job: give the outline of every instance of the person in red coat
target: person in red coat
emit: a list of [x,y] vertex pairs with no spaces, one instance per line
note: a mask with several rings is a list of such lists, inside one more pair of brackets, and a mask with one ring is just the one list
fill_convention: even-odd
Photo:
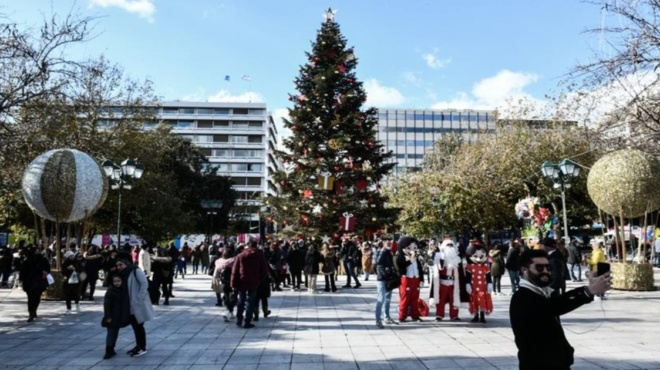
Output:
[[399,308],[399,321],[404,322],[409,315],[413,321],[422,321],[420,312],[419,301],[420,286],[423,281],[423,267],[418,257],[418,252],[417,239],[410,237],[401,237],[398,242],[398,251],[396,261],[397,268],[401,277],[401,284],[399,288],[400,299]]
[[490,270],[490,266],[486,263],[488,258],[488,254],[485,246],[478,242],[471,242],[471,245],[467,248],[467,253],[472,263],[468,264],[466,268],[467,282],[466,288],[470,296],[470,313],[475,315],[471,322],[479,322],[486,323],[485,316],[490,314],[493,309],[492,299],[491,295],[492,289],[492,280]]
[[[237,315],[237,326],[242,326],[247,329],[255,326],[251,322],[254,314],[257,289],[261,282],[269,278],[268,264],[265,257],[264,253],[259,249],[256,241],[251,241],[248,248],[246,248],[237,256],[232,270],[231,283],[231,287],[238,292]],[[246,322],[243,323],[244,317]]]

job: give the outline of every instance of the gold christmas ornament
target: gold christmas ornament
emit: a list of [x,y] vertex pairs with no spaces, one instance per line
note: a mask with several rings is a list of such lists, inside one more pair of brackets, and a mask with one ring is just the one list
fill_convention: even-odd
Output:
[[341,141],[340,141],[336,139],[330,139],[328,142],[328,147],[329,147],[334,150],[338,150],[342,148]]
[[624,217],[632,218],[657,209],[660,201],[660,162],[652,156],[636,149],[624,149],[607,154],[598,160],[591,169],[587,180],[587,190],[593,202],[602,210],[612,215],[619,216],[621,209]]

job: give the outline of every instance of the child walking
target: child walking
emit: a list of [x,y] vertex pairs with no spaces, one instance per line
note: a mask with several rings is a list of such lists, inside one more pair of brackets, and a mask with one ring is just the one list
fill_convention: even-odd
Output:
[[116,275],[111,278],[111,284],[106,292],[104,300],[104,314],[102,322],[102,326],[107,328],[106,345],[106,351],[103,359],[109,359],[117,354],[114,349],[118,338],[120,328],[127,326],[129,322],[130,310],[129,302],[124,299],[122,281],[120,276]]

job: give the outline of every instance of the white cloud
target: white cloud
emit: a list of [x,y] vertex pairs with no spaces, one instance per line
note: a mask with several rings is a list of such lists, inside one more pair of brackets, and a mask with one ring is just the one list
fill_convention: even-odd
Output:
[[152,0],[88,0],[91,7],[92,6],[99,6],[104,8],[113,7],[118,7],[130,13],[134,13],[141,17],[146,19],[150,22],[154,21],[153,16],[156,10]]
[[440,49],[434,48],[433,52],[424,54],[422,56],[428,67],[432,69],[440,69],[445,67],[451,62],[451,58],[439,58],[438,53]]
[[449,108],[458,109],[478,109],[491,110],[501,108],[507,105],[508,101],[523,99],[545,105],[541,101],[535,98],[525,91],[525,88],[538,80],[538,75],[532,73],[514,72],[507,70],[502,70],[494,76],[489,77],[475,83],[470,94],[463,92],[458,92],[455,97],[450,100],[437,102],[431,108],[438,109],[445,109]]
[[208,97],[206,100],[210,102],[217,102],[240,103],[246,103],[250,102],[255,103],[259,102],[260,103],[265,101],[261,94],[254,92],[247,92],[237,95],[233,95],[228,91],[223,89]]
[[420,86],[422,81],[422,80],[419,73],[415,72],[408,71],[403,73],[403,77],[405,81],[411,84],[416,86]]
[[367,94],[367,105],[376,107],[397,106],[401,104],[406,100],[402,93],[395,88],[381,85],[376,79],[371,79],[364,82],[364,87]]

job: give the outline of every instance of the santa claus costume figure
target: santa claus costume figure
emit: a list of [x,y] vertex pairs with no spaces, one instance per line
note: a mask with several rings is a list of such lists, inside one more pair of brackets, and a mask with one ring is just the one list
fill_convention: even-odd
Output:
[[466,287],[470,297],[470,313],[474,315],[472,322],[479,322],[486,323],[485,315],[489,315],[493,309],[491,294],[492,290],[492,281],[490,269],[487,263],[488,254],[485,246],[477,242],[471,242],[467,250],[467,254],[471,262],[466,266],[467,283]]
[[419,250],[416,239],[411,237],[401,237],[398,242],[398,249],[396,261],[397,268],[401,277],[401,284],[399,288],[400,297],[399,308],[399,321],[404,322],[409,315],[413,321],[423,321],[420,317],[419,301],[420,285],[423,280],[423,267],[418,257]]
[[432,309],[435,305],[436,311],[436,321],[442,321],[445,316],[445,308],[448,303],[449,307],[449,319],[455,321],[459,321],[460,290],[458,286],[460,273],[459,269],[461,261],[454,243],[451,239],[445,239],[441,245],[440,250],[433,255],[432,276],[429,305]]

